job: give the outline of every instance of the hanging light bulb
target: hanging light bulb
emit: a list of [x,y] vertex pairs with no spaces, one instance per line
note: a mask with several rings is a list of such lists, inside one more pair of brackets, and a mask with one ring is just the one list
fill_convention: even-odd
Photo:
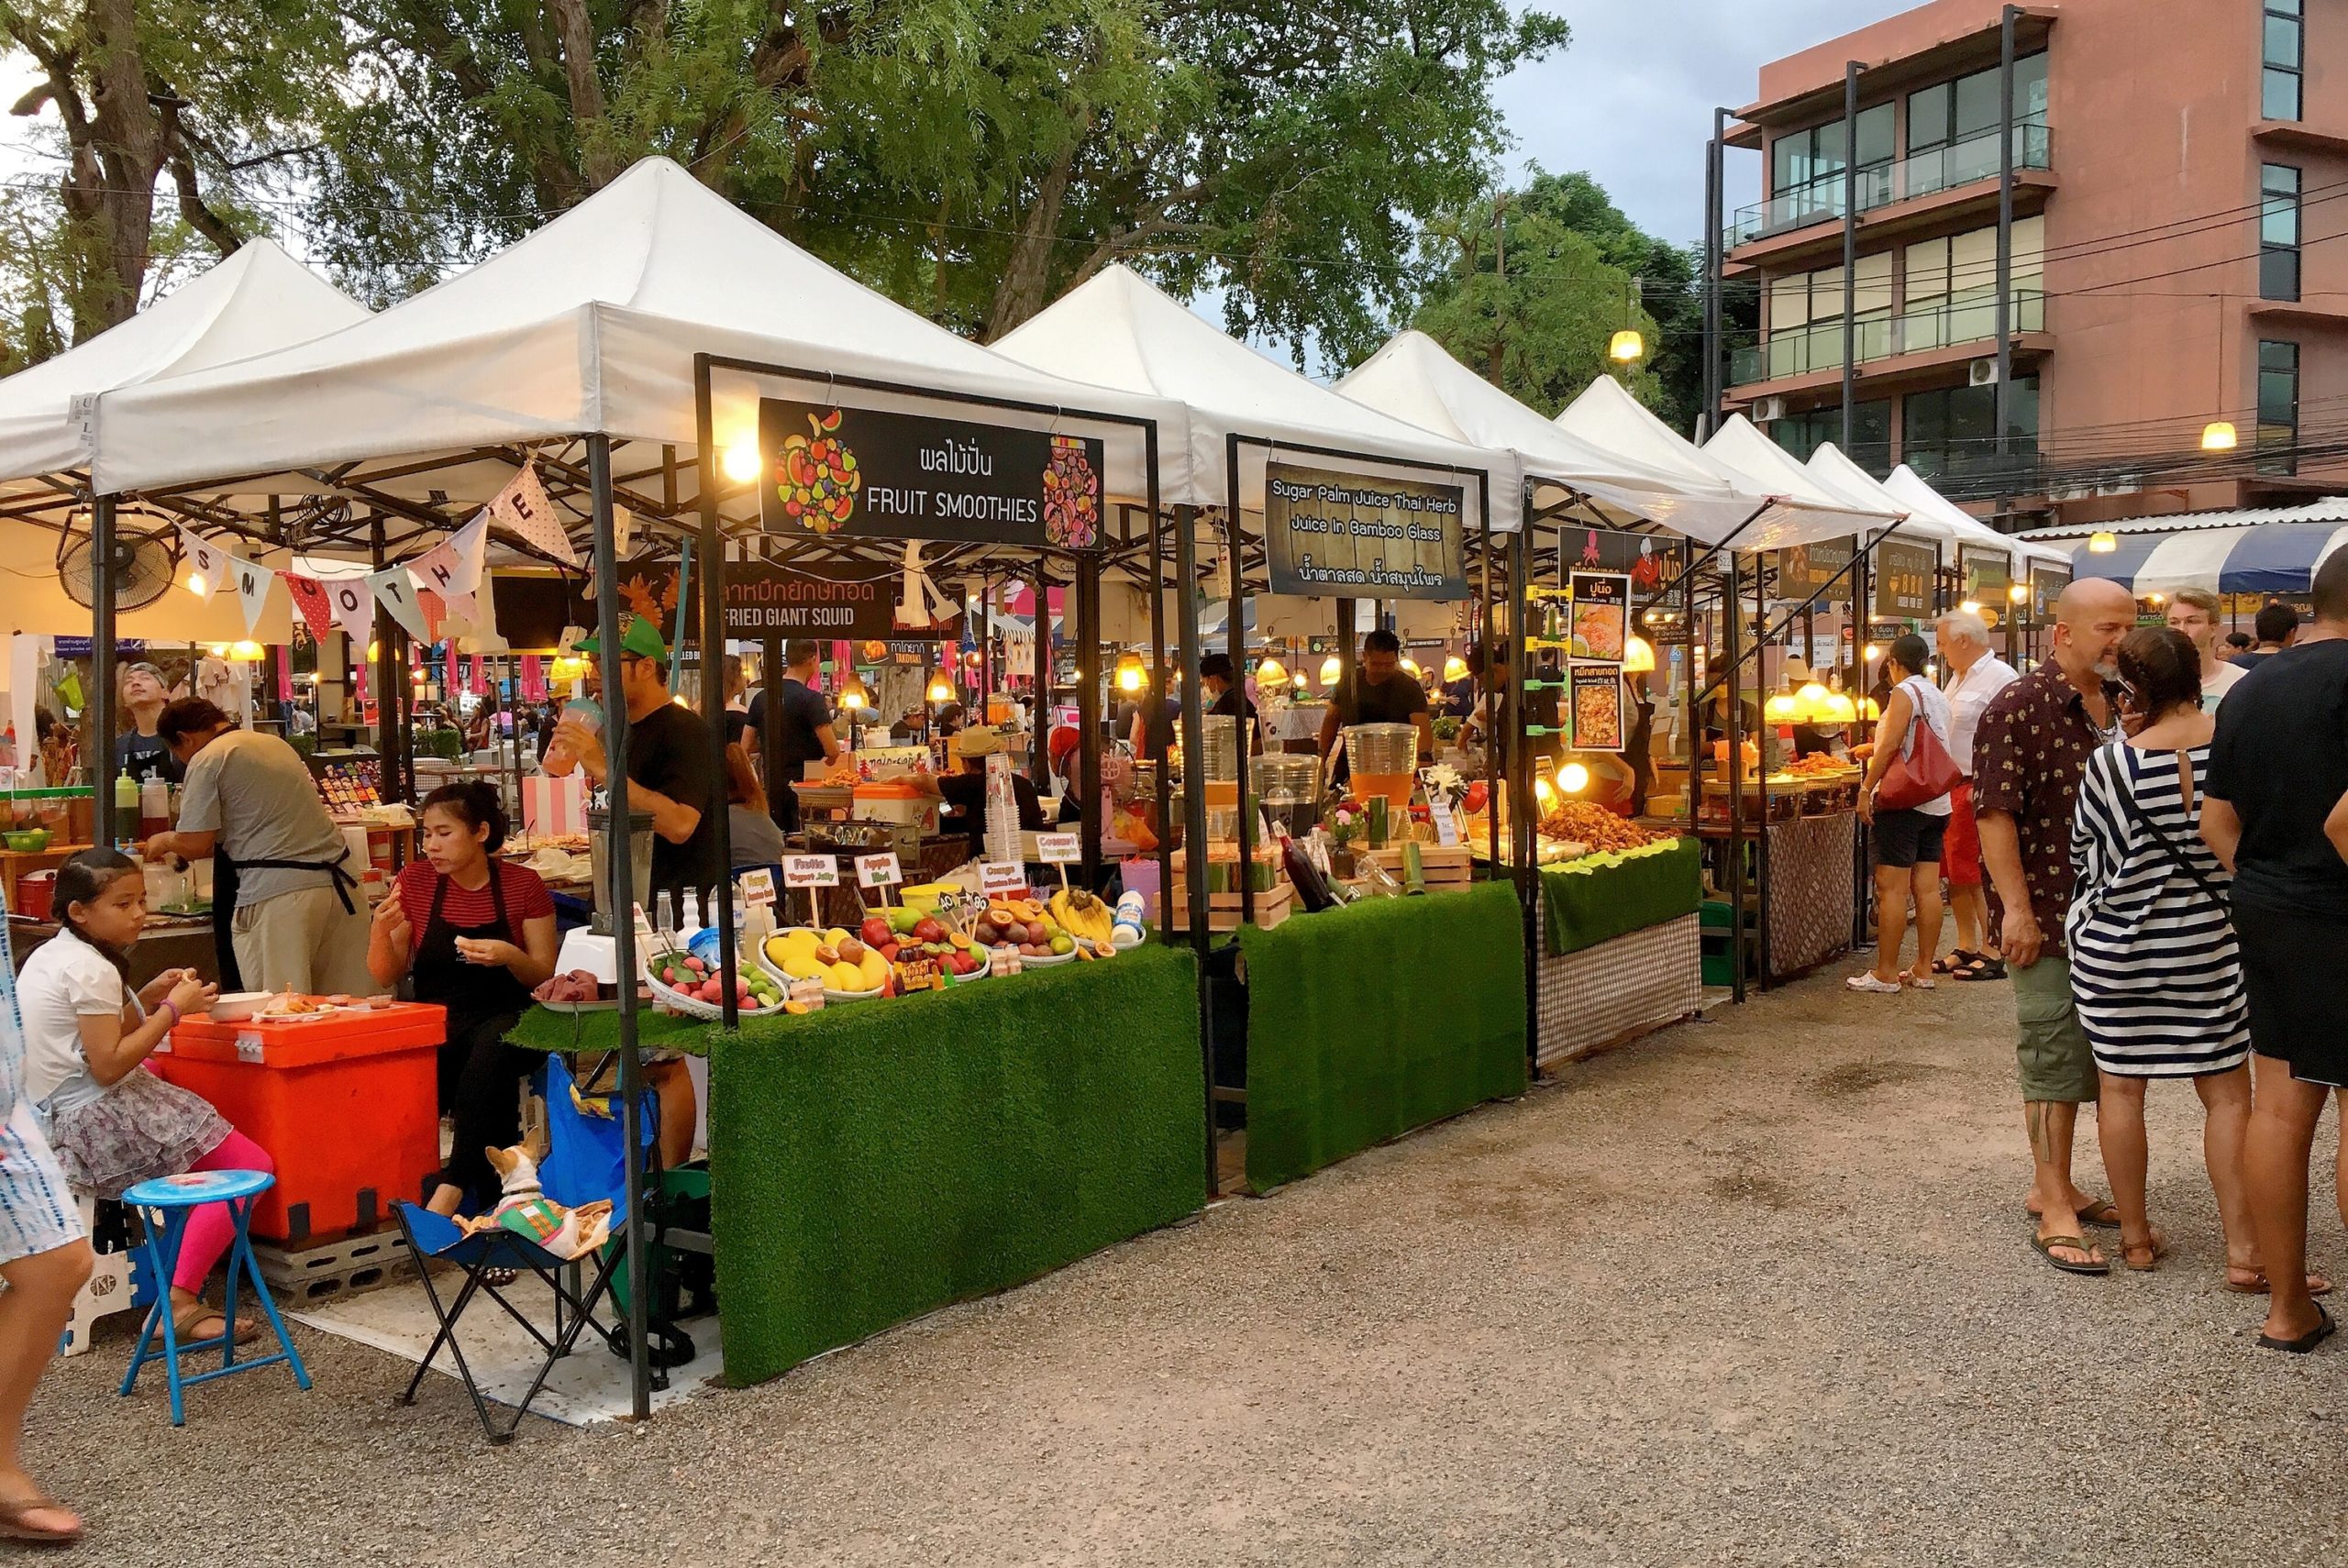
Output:
[[2017,582],[2010,585],[2008,591],[2008,599],[2010,603],[2018,605],[2026,602],[2029,596],[2029,589],[2025,583]]
[[261,662],[267,656],[261,643],[247,639],[238,641],[231,646],[227,656],[231,662]]
[[1140,692],[1147,682],[1147,670],[1136,653],[1129,651],[1120,657],[1114,670],[1114,682],[1119,690],[1129,695]]
[[1415,679],[1419,679],[1423,673],[1421,667],[1412,659],[1406,656],[1400,660],[1399,668]]
[[763,459],[755,433],[745,432],[726,447],[722,458],[722,470],[725,479],[737,484],[747,484],[758,479],[763,469]]
[[225,643],[209,645],[207,652],[211,657],[226,660],[230,656],[230,645]]
[[1626,674],[1651,673],[1656,669],[1656,657],[1653,646],[1642,636],[1633,634],[1627,638],[1623,652],[1623,672]]
[[843,683],[839,694],[839,705],[846,710],[861,710],[869,706],[869,695],[859,677],[851,669]]
[[1610,341],[1609,355],[1613,361],[1626,364],[1637,361],[1644,356],[1644,341],[1642,334],[1635,329],[1626,328],[1614,332]]
[[1880,656],[1880,650],[1877,646],[1872,643],[1868,643],[1864,646],[1863,657],[1866,661],[1871,663],[1877,660]]
[[2200,448],[2207,452],[2234,451],[2238,445],[2238,433],[2234,424],[2220,419],[2206,425],[2200,438]]
[[2114,553],[2118,547],[2118,536],[2110,531],[2097,531],[2091,535],[2088,544],[2089,553],[2103,554]]
[[926,700],[932,703],[943,704],[955,700],[955,689],[942,672],[933,677],[926,689]]
[[1275,657],[1267,657],[1258,662],[1256,672],[1256,678],[1259,686],[1267,688],[1276,688],[1287,685],[1291,679],[1284,665]]
[[1443,667],[1443,680],[1447,683],[1454,682],[1468,678],[1469,671],[1464,657],[1455,654],[1447,657]]
[[1790,693],[1779,692],[1769,697],[1764,704],[1764,716],[1772,723],[1792,723],[1797,721],[1799,714],[1797,699]]
[[200,599],[205,597],[209,591],[209,584],[202,572],[191,571],[185,580],[185,588]]
[[1560,771],[1559,781],[1565,792],[1569,795],[1578,794],[1588,787],[1589,777],[1588,767],[1579,762],[1567,762]]
[[1340,678],[1341,670],[1341,662],[1337,655],[1332,654],[1324,658],[1319,672],[1319,683],[1325,688],[1334,686]]

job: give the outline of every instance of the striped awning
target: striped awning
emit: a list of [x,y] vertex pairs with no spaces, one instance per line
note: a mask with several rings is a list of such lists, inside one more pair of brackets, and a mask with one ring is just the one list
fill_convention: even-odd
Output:
[[2195,528],[2167,533],[2118,533],[2115,550],[2099,555],[2084,538],[2072,546],[2073,574],[2077,579],[2098,578],[2120,581],[2139,597],[2194,587],[2226,594],[2301,594],[2309,592],[2313,573],[2333,551],[2348,544],[2348,523],[2324,522],[2273,522],[2243,526]]

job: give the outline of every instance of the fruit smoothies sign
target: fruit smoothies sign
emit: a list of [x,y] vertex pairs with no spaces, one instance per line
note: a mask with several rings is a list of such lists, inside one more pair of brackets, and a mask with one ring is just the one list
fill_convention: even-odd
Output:
[[861,536],[1009,544],[1076,550],[1098,547],[1102,503],[1102,444],[1095,439],[929,416],[767,399],[760,402],[759,438],[767,464],[760,494],[763,526],[769,533]]
[[1470,597],[1462,556],[1463,487],[1268,462],[1264,513],[1270,592],[1302,596],[1454,600]]
[[1891,619],[1917,619],[1933,614],[1938,558],[1934,547],[1887,539],[1877,546],[1873,560],[1877,589],[1875,612],[1877,616]]

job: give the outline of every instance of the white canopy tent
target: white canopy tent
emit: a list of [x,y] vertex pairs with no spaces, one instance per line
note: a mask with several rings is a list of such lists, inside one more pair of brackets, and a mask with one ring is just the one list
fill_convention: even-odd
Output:
[[[832,269],[709,191],[672,160],[644,159],[603,191],[488,260],[372,317],[277,353],[113,393],[99,403],[95,480],[100,491],[313,494],[365,488],[459,507],[489,501],[513,475],[512,453],[487,450],[593,434],[682,448],[687,457],[683,495],[692,497],[690,458],[697,449],[694,358],[698,352],[803,369],[819,389],[831,375],[1036,403],[1044,413],[990,410],[988,422],[1053,429],[1061,408],[1157,419],[1167,465],[1179,476],[1186,448],[1183,410],[1164,401],[1076,385],[1009,361],[940,327]],[[1103,426],[1109,491],[1131,500],[1146,492],[1142,436],[1133,427]],[[713,399],[718,446],[755,427],[757,385],[730,376]],[[858,406],[937,411],[934,400],[858,388]]]
[[1827,490],[1869,510],[1885,511],[1905,518],[1900,532],[1903,537],[1930,541],[1938,546],[1955,547],[1959,534],[1942,517],[1921,513],[1894,496],[1833,442],[1823,443],[1814,451],[1805,468]]
[[[1110,267],[996,343],[995,351],[1039,370],[1135,394],[1175,399],[1190,409],[1188,462],[1166,461],[1162,489],[1164,502],[1224,508],[1230,502],[1225,441],[1233,434],[1265,441],[1332,448],[1406,467],[1347,461],[1344,466],[1399,479],[1427,479],[1430,465],[1468,487],[1468,516],[1481,515],[1485,483],[1498,495],[1514,496],[1522,476],[1514,454],[1445,438],[1317,384],[1226,335],[1124,266]],[[1244,510],[1262,495],[1267,454],[1264,446],[1242,443],[1237,482]],[[1495,533],[1517,527],[1513,508],[1495,505],[1490,518]],[[1300,452],[1296,460],[1312,465],[1315,457]]]
[[[1853,535],[1865,525],[1874,514],[1855,515],[1849,503],[1829,495],[1806,478],[1772,484],[1676,434],[1612,377],[1600,375],[1556,418],[1556,425],[1593,446],[1689,481],[1725,484],[1753,503],[1744,519],[1702,542],[1746,550],[1767,550]],[[1782,469],[1765,464],[1765,471],[1785,478]],[[1801,467],[1788,458],[1786,463],[1797,476]]]
[[2060,552],[2001,532],[1973,517],[1942,496],[1909,465],[1901,464],[1881,484],[1881,489],[1911,510],[1911,516],[1939,518],[1952,530],[1960,542],[1990,549],[2000,548],[2008,550],[2017,568],[2032,562],[2066,566],[2068,558]]
[[1717,539],[1749,519],[1760,502],[1737,491],[1727,480],[1669,473],[1602,449],[1559,426],[1459,362],[1435,340],[1420,331],[1402,331],[1335,385],[1346,397],[1437,435],[1472,446],[1512,452],[1534,491],[1534,504],[1545,509],[1586,496],[1613,521],[1642,520],[1697,539]]

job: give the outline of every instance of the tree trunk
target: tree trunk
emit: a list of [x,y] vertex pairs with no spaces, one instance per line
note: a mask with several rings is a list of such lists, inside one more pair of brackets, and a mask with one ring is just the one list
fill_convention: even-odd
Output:
[[589,187],[599,191],[620,172],[625,163],[603,139],[606,129],[606,105],[596,66],[594,28],[584,0],[548,0],[558,32],[571,111],[582,153],[581,163]]
[[1012,248],[991,312],[987,335],[989,342],[997,339],[1038,314],[1047,301],[1052,248],[1057,243],[1060,208],[1071,181],[1075,155],[1089,126],[1089,117],[1048,169]]
[[72,163],[61,188],[66,212],[86,237],[87,249],[72,303],[77,343],[125,320],[137,310],[148,265],[154,190],[165,156],[161,122],[149,96],[135,0],[90,0],[87,16],[94,63],[92,107],[85,134],[71,149]]

